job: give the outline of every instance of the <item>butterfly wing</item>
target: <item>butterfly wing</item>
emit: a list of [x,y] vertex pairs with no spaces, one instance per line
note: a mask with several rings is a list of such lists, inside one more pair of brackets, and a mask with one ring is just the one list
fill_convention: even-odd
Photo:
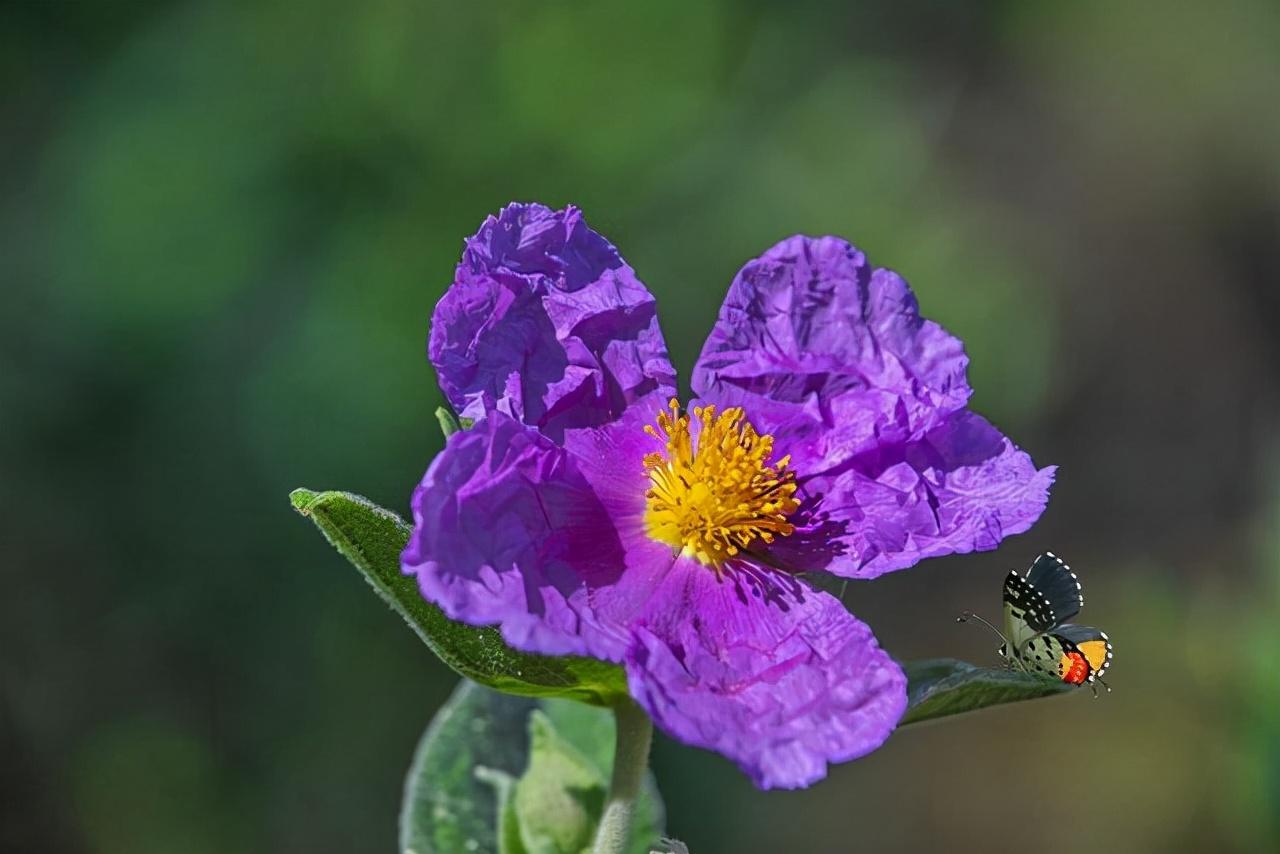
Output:
[[1064,623],[1077,615],[1083,605],[1082,588],[1078,578],[1062,560],[1051,552],[1046,552],[1037,557],[1027,572],[1026,579],[1033,589],[1048,601],[1051,619],[1054,625]]
[[[1102,659],[1105,648],[1105,640],[1102,648],[1095,650],[1087,648],[1083,649],[1067,637],[1055,631],[1033,637],[1020,650],[1018,658],[1026,669],[1052,677],[1072,685],[1081,685],[1093,682],[1101,673],[1094,668],[1094,661],[1100,661],[1104,669],[1109,658]],[[1092,640],[1085,643],[1096,644],[1100,641]],[[1104,655],[1109,656],[1109,650]]]
[[1021,657],[1020,651],[1028,641],[1052,628],[1054,624],[1053,613],[1049,600],[1014,570],[1006,576],[1002,594],[1006,636],[1011,646],[1010,652]]
[[1018,649],[1018,659],[1030,670],[1064,680],[1076,662],[1072,657],[1073,653],[1079,655],[1071,641],[1053,634],[1046,633],[1031,637]]
[[1102,677],[1111,665],[1113,654],[1112,645],[1106,633],[1092,627],[1070,624],[1057,627],[1055,634],[1073,645],[1084,655],[1090,667],[1090,678]]

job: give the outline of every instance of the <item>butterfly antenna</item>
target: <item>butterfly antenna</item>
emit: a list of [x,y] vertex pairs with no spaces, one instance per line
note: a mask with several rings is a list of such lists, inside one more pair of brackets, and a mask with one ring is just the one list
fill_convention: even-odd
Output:
[[993,625],[982,617],[970,611],[963,611],[957,618],[957,622],[962,623],[972,620],[976,620],[988,628],[998,637],[1004,642],[1007,648],[1012,649],[1008,641],[1000,631]]

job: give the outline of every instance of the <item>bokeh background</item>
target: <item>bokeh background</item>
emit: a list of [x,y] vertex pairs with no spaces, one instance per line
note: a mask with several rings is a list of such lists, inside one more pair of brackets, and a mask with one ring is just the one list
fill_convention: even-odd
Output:
[[441,400],[423,354],[428,318],[469,233],[509,199],[579,204],[652,287],[675,362],[685,376],[740,264],[792,232],[841,234],[912,281],[925,311],[968,342],[976,406],[1060,476],[1043,522],[994,553],[942,559],[847,590],[846,600],[897,656],[994,660],[990,638],[953,620],[962,607],[996,614],[1002,574],[1048,548],[1067,556],[1089,593],[1083,619],[1107,629],[1117,645],[1112,694],[1094,702],[1086,692],[901,732],[883,749],[804,792],[760,794],[722,758],[659,739],[654,758],[674,833],[699,853],[757,851],[1270,851],[1280,844],[1280,107],[1280,9],[1272,2],[881,3],[577,2],[16,2],[0,9],[0,535],[0,850],[19,852],[372,852],[393,850],[401,779],[420,731],[456,681],[287,503],[291,487],[350,488],[399,511],[441,441],[431,413]]

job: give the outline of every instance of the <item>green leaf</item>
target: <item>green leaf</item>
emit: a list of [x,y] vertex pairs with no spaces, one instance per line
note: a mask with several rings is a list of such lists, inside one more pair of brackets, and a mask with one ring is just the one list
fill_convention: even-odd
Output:
[[436,417],[441,429],[442,434],[447,438],[463,429],[458,419],[452,411],[446,407],[438,407],[435,412]]
[[529,854],[520,835],[520,826],[513,795],[517,780],[508,773],[479,765],[474,771],[476,778],[493,786],[496,798],[497,848],[499,854]]
[[617,665],[589,658],[572,656],[554,657],[522,653],[507,646],[496,628],[471,626],[450,620],[438,607],[421,597],[415,578],[401,574],[400,557],[412,528],[395,514],[353,494],[333,491],[317,492],[297,488],[289,496],[296,511],[311,519],[343,556],[353,564],[383,600],[399,613],[436,655],[462,676],[505,692],[526,696],[567,697],[595,705],[610,705],[627,694],[625,674]]
[[[606,710],[552,698],[534,699],[501,694],[464,680],[432,721],[419,744],[405,784],[405,795],[400,818],[400,851],[418,854],[453,852],[494,852],[500,854],[558,854],[562,851],[580,851],[589,846],[604,803],[605,783],[611,771],[614,733],[613,718]],[[646,854],[663,833],[664,812],[652,775],[648,775],[632,832],[630,854]]]
[[902,663],[908,679],[908,708],[899,725],[903,726],[977,710],[995,705],[1034,699],[1073,691],[1075,687],[1054,678],[1004,669],[978,667],[955,659],[939,658]]
[[470,429],[474,423],[474,419],[468,418],[458,418],[448,407],[437,407],[435,414],[443,435],[446,439],[453,434],[462,430]]
[[576,854],[590,845],[604,807],[608,782],[599,769],[557,732],[554,725],[544,713],[535,709],[529,716],[529,766],[515,786],[514,805],[523,848],[530,854]]

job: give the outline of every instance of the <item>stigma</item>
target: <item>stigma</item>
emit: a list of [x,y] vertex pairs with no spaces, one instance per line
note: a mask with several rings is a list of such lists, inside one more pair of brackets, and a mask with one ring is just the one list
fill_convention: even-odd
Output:
[[[795,530],[787,518],[798,509],[796,480],[786,456],[771,464],[774,437],[757,433],[738,406],[718,412],[715,406],[694,407],[691,414],[682,414],[677,400],[671,399],[668,410],[659,411],[655,425],[646,426],[646,432],[666,445],[664,451],[647,454],[643,462],[650,479],[646,497],[645,527],[649,537],[672,546],[721,574],[724,564],[757,541],[767,544]],[[700,428],[695,439],[691,428],[696,424]]]

